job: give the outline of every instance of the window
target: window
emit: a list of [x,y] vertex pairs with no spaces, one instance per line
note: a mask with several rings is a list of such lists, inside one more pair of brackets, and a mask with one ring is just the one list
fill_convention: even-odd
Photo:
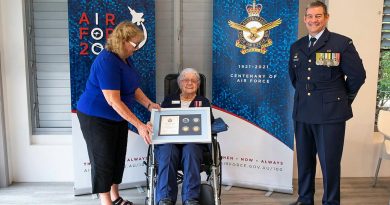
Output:
[[377,101],[377,105],[376,118],[377,120],[377,115],[379,110],[383,109],[390,110],[390,0],[385,0],[384,3],[383,13],[382,30],[381,52],[380,59],[380,63],[378,80]]
[[71,109],[70,84],[68,23],[68,7],[67,0],[33,0],[31,1],[25,1],[26,5],[26,24],[28,56],[29,61],[28,65],[30,92],[30,105],[32,128],[33,134],[71,134]]

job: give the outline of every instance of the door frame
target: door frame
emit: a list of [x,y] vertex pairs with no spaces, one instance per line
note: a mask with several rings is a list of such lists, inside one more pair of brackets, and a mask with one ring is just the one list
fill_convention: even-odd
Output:
[[6,187],[10,184],[9,175],[8,159],[7,148],[7,141],[6,139],[4,110],[3,95],[2,77],[1,60],[1,50],[0,53],[0,188],[2,188]]

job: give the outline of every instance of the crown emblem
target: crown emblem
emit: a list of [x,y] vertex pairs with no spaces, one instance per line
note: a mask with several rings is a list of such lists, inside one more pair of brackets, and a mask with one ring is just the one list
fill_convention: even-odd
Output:
[[262,5],[260,4],[256,4],[256,0],[253,0],[252,6],[251,4],[249,4],[246,6],[246,10],[249,16],[259,16],[260,13],[262,9]]
[[242,49],[240,52],[244,54],[251,52],[258,52],[264,55],[267,51],[267,47],[271,46],[273,43],[270,37],[270,30],[280,25],[283,22],[280,18],[272,22],[267,22],[264,18],[260,17],[260,13],[263,7],[262,4],[256,4],[256,0],[253,0],[252,4],[247,4],[245,8],[249,16],[240,23],[236,23],[231,20],[228,21],[228,25],[232,28],[238,31],[238,40],[236,40],[235,46]]

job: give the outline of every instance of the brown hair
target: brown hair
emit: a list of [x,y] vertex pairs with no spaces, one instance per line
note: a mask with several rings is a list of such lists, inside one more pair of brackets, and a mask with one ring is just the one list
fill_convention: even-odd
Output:
[[306,12],[309,8],[322,7],[324,11],[324,15],[327,16],[328,16],[328,12],[326,4],[321,1],[314,1],[310,3],[309,3],[306,8]]
[[123,52],[123,43],[129,41],[133,38],[135,37],[139,37],[143,40],[144,36],[142,31],[135,25],[129,21],[123,21],[117,25],[113,31],[109,36],[106,43],[105,48],[110,51],[115,53],[121,56]]

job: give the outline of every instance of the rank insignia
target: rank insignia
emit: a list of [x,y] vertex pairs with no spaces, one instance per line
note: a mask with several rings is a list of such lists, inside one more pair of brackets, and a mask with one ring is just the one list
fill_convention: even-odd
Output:
[[340,53],[316,53],[316,65],[320,65],[330,67],[334,66],[338,66],[340,62]]

